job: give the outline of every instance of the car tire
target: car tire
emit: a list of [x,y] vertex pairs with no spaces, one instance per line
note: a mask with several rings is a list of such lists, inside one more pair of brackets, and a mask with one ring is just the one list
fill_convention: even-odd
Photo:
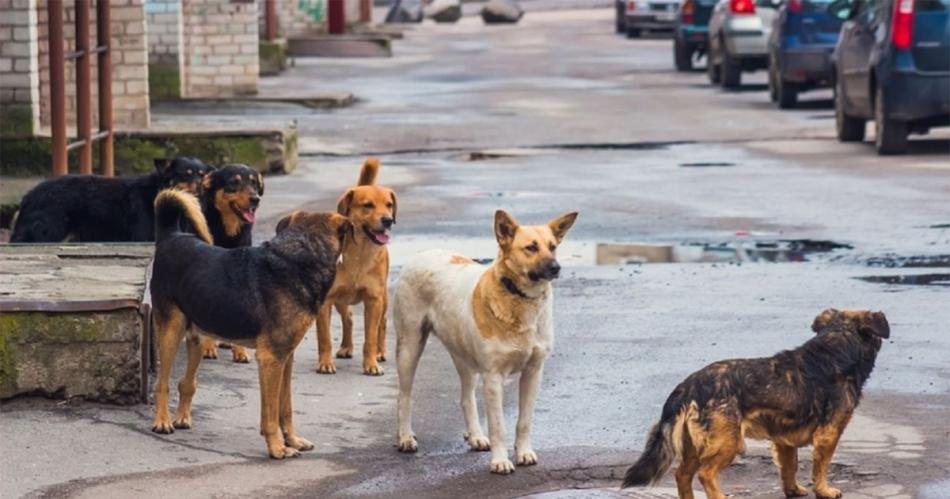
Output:
[[902,154],[907,151],[908,143],[908,136],[909,132],[907,123],[887,118],[885,103],[882,90],[877,88],[875,94],[874,112],[875,122],[875,146],[879,155],[887,155]]
[[836,79],[834,90],[835,116],[837,138],[841,142],[861,142],[865,139],[866,120],[848,115],[846,112],[843,94],[841,87],[840,79]]
[[722,52],[721,77],[721,84],[724,89],[738,89],[741,85],[741,78],[742,70],[740,61],[733,58],[723,44],[721,48]]
[[692,60],[693,50],[689,45],[682,40],[680,36],[675,36],[673,48],[675,66],[678,72],[688,72],[693,70]]
[[768,84],[768,89],[770,101],[774,103],[778,101],[778,93],[775,75],[774,67],[770,61],[770,66],[768,72],[768,76],[767,80]]
[[720,68],[715,62],[715,53],[711,44],[707,50],[706,59],[706,71],[709,82],[713,85],[719,85],[721,77]]
[[638,28],[627,26],[626,27],[626,37],[632,39],[636,38],[640,38],[641,34],[641,30]]
[[780,109],[794,109],[797,105],[799,87],[794,83],[783,80],[780,75],[776,75],[776,92],[778,105]]

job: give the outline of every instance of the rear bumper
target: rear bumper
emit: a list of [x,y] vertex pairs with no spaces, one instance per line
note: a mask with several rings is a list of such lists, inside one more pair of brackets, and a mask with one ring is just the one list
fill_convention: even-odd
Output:
[[767,45],[767,36],[762,30],[754,30],[742,31],[735,30],[726,32],[725,37],[726,48],[731,56],[739,59],[750,58],[760,58],[767,59],[768,52]]
[[782,78],[787,81],[801,83],[810,83],[825,86],[830,86],[833,76],[832,72],[831,55],[833,47],[826,48],[808,48],[786,49],[781,50],[779,57]]
[[675,16],[668,18],[661,13],[640,13],[636,14],[627,14],[625,20],[627,26],[639,29],[654,30],[672,30],[675,26],[676,21]]
[[686,25],[679,25],[678,28],[679,33],[678,34],[685,42],[692,46],[699,47],[705,47],[708,42],[708,26]]
[[933,122],[932,125],[950,124],[950,73],[939,73],[935,74],[904,71],[893,71],[886,82],[882,82],[882,88],[887,104],[888,118],[906,122],[921,121]]

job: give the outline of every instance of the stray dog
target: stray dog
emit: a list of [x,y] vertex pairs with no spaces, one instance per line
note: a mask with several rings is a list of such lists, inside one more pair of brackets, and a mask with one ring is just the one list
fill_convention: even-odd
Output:
[[[203,181],[202,209],[215,245],[227,249],[252,246],[252,231],[261,197],[264,193],[264,180],[261,174],[247,165],[239,164],[224,165],[206,176]],[[246,349],[239,345],[231,345],[221,342],[222,347],[230,347],[232,351],[232,361],[240,363],[250,363],[250,356]],[[202,356],[207,359],[218,359],[217,342],[208,336],[202,339]]]
[[194,157],[179,157],[174,159],[155,159],[155,172],[141,176],[112,178],[93,175],[69,175],[47,180],[39,184],[24,196],[11,237],[12,243],[58,243],[68,239],[78,242],[129,242],[154,240],[153,202],[161,189],[178,188],[199,195],[202,179],[213,169]]
[[675,474],[680,498],[692,498],[692,479],[697,473],[709,499],[724,499],[718,476],[744,448],[744,437],[770,440],[786,497],[806,496],[809,491],[797,483],[798,448],[811,444],[813,448],[812,480],[817,498],[839,498],[843,493],[827,483],[827,471],[838,441],[860,400],[862,387],[870,375],[882,343],[890,334],[888,321],[882,312],[827,309],[815,318],[812,328],[817,335],[798,348],[781,352],[769,358],[727,360],[714,363],[692,374],[676,387],[665,403],[660,421],[651,429],[644,453],[626,473],[622,487],[657,483],[677,456],[682,460]]
[[390,229],[396,222],[397,202],[395,193],[391,189],[374,185],[380,166],[378,159],[370,158],[362,166],[357,186],[347,190],[338,202],[338,212],[351,220],[352,230],[345,240],[333,287],[317,317],[318,355],[317,373],[334,374],[336,370],[332,354],[332,341],[330,332],[331,308],[335,306],[343,321],[343,336],[340,348],[335,355],[339,358],[351,358],[353,354],[353,325],[350,306],[362,302],[364,306],[365,339],[363,349],[363,373],[369,375],[383,375],[383,370],[378,363],[386,359],[386,313],[388,302],[387,282],[389,270],[389,255],[385,246],[390,241]]
[[[176,417],[172,420],[168,407],[169,378],[176,353],[189,324],[194,323],[206,334],[256,350],[261,394],[261,432],[265,439],[269,455],[276,459],[298,456],[299,451],[313,449],[313,444],[297,435],[294,428],[291,400],[291,385],[294,351],[315,319],[315,312],[321,305],[332,284],[343,238],[350,226],[346,218],[337,214],[296,212],[278,222],[276,237],[258,247],[227,249],[210,245],[212,239],[196,198],[180,191],[166,190],[159,195],[155,204],[157,239],[150,289],[153,303],[153,315],[160,365],[155,391],[156,412],[152,432],[170,434],[175,428],[188,429],[192,425],[191,403],[196,389],[197,369],[202,357],[198,334],[188,334],[186,372],[178,384],[180,397]],[[180,225],[186,221],[198,235],[180,232]]]
[[[451,355],[461,380],[461,406],[466,425],[465,438],[472,450],[491,451],[490,472],[509,475],[515,469],[508,457],[502,403],[504,377],[511,373],[520,372],[518,417],[515,444],[516,460],[519,465],[533,465],[539,462],[530,442],[530,427],[545,360],[553,345],[553,292],[551,281],[559,277],[560,267],[555,255],[556,249],[574,223],[577,213],[564,214],[545,225],[521,227],[506,211],[495,212],[494,232],[499,246],[498,258],[487,268],[466,257],[438,250],[424,252],[404,268],[394,295],[394,320],[397,336],[397,364],[399,376],[398,427],[398,449],[403,452],[416,452],[418,443],[411,427],[411,392],[417,365],[430,333],[438,337]],[[485,438],[480,426],[475,396],[475,386],[479,374],[482,378],[490,438]]]

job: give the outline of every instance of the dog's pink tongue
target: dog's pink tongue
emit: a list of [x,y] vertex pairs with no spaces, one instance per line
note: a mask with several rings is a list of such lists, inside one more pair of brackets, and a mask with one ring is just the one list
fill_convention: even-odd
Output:
[[386,244],[388,243],[390,239],[390,235],[386,233],[374,233],[374,236],[377,242],[381,244]]
[[255,212],[248,210],[242,210],[242,216],[245,221],[250,224],[254,223],[256,219],[256,215]]

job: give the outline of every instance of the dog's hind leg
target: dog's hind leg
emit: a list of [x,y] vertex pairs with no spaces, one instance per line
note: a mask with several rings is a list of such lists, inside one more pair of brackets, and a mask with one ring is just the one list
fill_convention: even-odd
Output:
[[209,336],[205,335],[201,335],[201,354],[204,359],[218,359],[217,341],[213,338]]
[[294,360],[293,353],[285,363],[282,379],[280,399],[280,409],[279,413],[280,425],[284,438],[285,443],[287,446],[301,451],[313,449],[314,445],[308,440],[296,434],[293,422],[292,395],[292,376]]
[[689,425],[690,437],[694,443],[702,441],[702,446],[697,448],[699,456],[699,481],[703,485],[708,499],[725,499],[720,486],[719,475],[723,469],[729,466],[742,447],[742,435],[738,417],[735,409],[727,408],[721,412],[715,412],[709,416],[708,428],[705,433],[704,438],[697,438],[696,431],[698,425]]
[[387,352],[386,339],[387,325],[388,295],[383,295],[382,311],[380,315],[378,332],[377,349],[377,361],[382,362],[386,362]]
[[365,334],[363,350],[363,373],[367,375],[377,376],[385,374],[383,370],[379,365],[377,358],[380,322],[385,310],[385,306],[384,301],[380,298],[371,298],[364,300],[364,318]]
[[459,376],[461,388],[460,399],[460,404],[465,422],[466,426],[466,430],[463,437],[473,451],[486,451],[490,450],[490,443],[488,438],[484,434],[481,427],[478,413],[475,393],[477,378],[477,373],[473,371],[461,363],[454,357],[452,358]]
[[[402,452],[416,452],[418,445],[415,435],[412,429],[411,398],[415,373],[421,356],[432,328],[428,318],[423,317],[419,320],[410,320],[400,315],[401,309],[396,307],[395,324],[397,336],[397,346],[396,359],[399,382],[398,415],[398,438],[397,449]],[[415,313],[414,310],[405,313]]]
[[352,312],[348,304],[338,303],[334,306],[341,317],[342,327],[342,338],[340,347],[335,354],[337,358],[353,358],[353,325]]
[[678,495],[680,499],[693,499],[694,497],[692,486],[693,479],[699,468],[700,464],[697,452],[689,436],[684,434],[682,450],[681,461],[675,472],[675,478],[677,485]]
[[800,497],[808,495],[808,490],[797,483],[796,475],[798,470],[798,449],[795,447],[772,442],[773,456],[780,473],[782,488],[786,497]]
[[186,319],[181,310],[172,305],[168,305],[164,311],[157,307],[154,314],[155,334],[158,345],[159,367],[158,379],[155,386],[155,416],[152,428],[153,432],[165,434],[173,433],[174,429],[168,405],[169,381],[174,360],[182,338],[186,324]]
[[851,412],[836,414],[834,419],[826,425],[817,428],[812,436],[813,450],[812,478],[816,497],[823,499],[834,499],[842,496],[842,492],[838,489],[830,486],[827,480],[828,469],[833,455],[841,435],[851,418]]
[[508,458],[508,452],[506,440],[503,410],[503,386],[504,376],[499,373],[483,373],[482,379],[491,450],[490,472],[500,474],[511,474],[514,470],[514,465]]
[[544,363],[543,356],[537,355],[529,361],[520,376],[519,385],[519,412],[516,427],[516,436],[515,443],[516,463],[520,466],[537,464],[538,458],[532,447],[530,435],[535,403],[542,379]]
[[270,458],[280,459],[299,456],[299,451],[292,447],[287,446],[280,427],[280,419],[282,387],[287,358],[282,358],[271,350],[267,342],[267,335],[261,334],[258,341],[256,357],[259,369],[259,378],[261,397],[261,433],[265,440]]
[[178,384],[179,396],[179,401],[176,416],[173,422],[174,429],[190,429],[192,424],[191,405],[197,386],[197,371],[202,358],[202,353],[201,342],[204,340],[198,334],[192,334],[186,339],[187,353],[188,358],[185,372]]

